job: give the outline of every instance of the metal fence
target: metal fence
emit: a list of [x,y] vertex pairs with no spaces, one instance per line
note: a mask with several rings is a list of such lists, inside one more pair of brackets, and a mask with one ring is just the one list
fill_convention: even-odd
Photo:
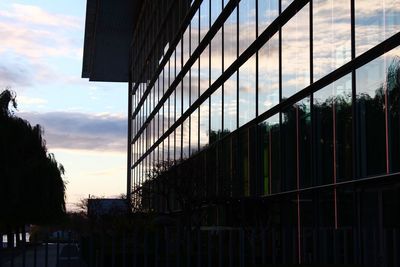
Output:
[[169,267],[211,267],[286,266],[298,265],[299,261],[306,266],[381,266],[386,267],[399,266],[399,229],[369,229],[355,230],[350,228],[336,229],[303,229],[300,233],[294,228],[267,229],[263,228],[206,228],[186,230],[179,228],[165,228],[138,230],[128,233],[111,233],[107,231],[100,233],[81,236],[78,242],[72,239],[54,242],[45,242],[41,244],[23,244],[18,248],[0,251],[0,267],[34,267],[61,267],[65,266],[96,267]]

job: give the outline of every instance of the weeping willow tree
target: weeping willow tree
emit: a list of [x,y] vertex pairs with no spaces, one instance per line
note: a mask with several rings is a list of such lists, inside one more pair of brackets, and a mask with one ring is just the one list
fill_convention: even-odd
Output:
[[52,223],[62,218],[65,213],[65,185],[62,177],[64,173],[64,167],[55,160],[54,155],[47,152],[46,145],[42,137],[42,130],[40,125],[31,126],[29,122],[14,115],[10,106],[16,109],[15,93],[7,89],[0,93],[0,231],[13,231],[26,224],[43,224]]

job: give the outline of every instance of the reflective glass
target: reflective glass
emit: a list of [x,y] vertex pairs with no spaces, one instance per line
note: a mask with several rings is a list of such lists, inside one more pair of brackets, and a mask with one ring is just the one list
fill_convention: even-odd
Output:
[[257,0],[258,2],[258,34],[260,35],[279,14],[279,0]]
[[197,61],[192,66],[190,72],[190,105],[191,105],[198,99],[199,93],[199,60],[195,60]]
[[313,2],[313,65],[314,79],[315,81],[348,62],[351,58],[351,25],[350,0],[317,0]]
[[245,51],[251,43],[255,40],[256,36],[256,0],[241,0],[239,3],[239,55]]
[[371,0],[367,1],[361,0],[355,0],[355,22],[356,54],[359,55],[398,32],[400,25],[400,0]]
[[191,53],[198,47],[199,43],[199,37],[200,39],[199,32],[199,10],[197,10],[191,21]]
[[190,132],[191,136],[190,143],[190,154],[192,155],[198,151],[199,149],[199,137],[198,139],[199,133],[199,109],[197,109],[191,114],[190,119]]
[[210,63],[211,69],[211,79],[210,84],[213,84],[218,77],[222,74],[222,29],[220,29],[216,34],[212,40],[211,43],[211,65]]
[[258,114],[262,114],[269,109],[279,103],[279,36],[275,35],[260,49],[258,54],[259,58],[258,79]]
[[291,20],[286,23],[282,29],[282,98],[285,99],[305,88],[310,82],[310,66],[309,62],[310,57],[309,18],[309,4],[308,4],[300,10]]
[[209,99],[208,99],[202,103],[200,107],[200,128],[199,137],[200,149],[205,148],[203,147],[208,146],[209,142]]
[[315,131],[314,135],[315,149],[315,183],[319,185],[332,183],[351,179],[352,175],[352,98],[351,75],[347,75],[315,93],[313,107],[315,121],[314,126]]
[[[211,25],[213,25],[215,21],[218,17],[222,11],[223,1],[221,0],[212,0],[211,3],[212,3],[211,8]],[[206,1],[208,0],[204,0]]]
[[[260,160],[260,183],[262,190],[262,195],[267,195],[273,192],[280,192],[280,155],[279,122],[279,114],[276,114],[265,121],[259,124],[258,129],[259,127],[260,147],[259,154]],[[272,184],[274,184],[274,189],[272,189]]]
[[176,59],[175,60],[176,68],[175,73],[177,76],[180,72],[182,67],[182,40],[180,40],[176,47],[175,52]]
[[365,65],[356,71],[357,114],[357,126],[359,137],[357,138],[358,142],[359,166],[359,175],[363,177],[371,175],[382,174],[386,172],[386,151],[385,147],[386,143],[385,106],[385,89],[384,84],[386,72],[385,65],[385,58],[381,57]]
[[183,112],[184,112],[189,108],[190,94],[191,93],[190,90],[190,72],[187,72],[184,77],[182,82],[183,98]]
[[223,27],[224,35],[223,45],[224,47],[224,70],[228,68],[236,59],[238,50],[237,49],[237,40],[238,42],[237,35],[237,8],[235,8],[225,22]]
[[201,95],[209,88],[210,66],[209,50],[209,46],[207,46],[200,56],[200,95]]
[[190,120],[188,117],[184,122],[182,126],[182,159],[186,159],[189,158],[190,146],[191,133],[190,130]]
[[223,111],[224,121],[224,132],[228,133],[234,131],[237,127],[237,74],[235,73],[224,83],[224,87],[223,89],[224,93],[223,98],[224,96],[224,104],[223,108],[224,112]]
[[400,172],[400,102],[399,104],[400,98],[400,49],[398,48],[386,54],[387,59],[386,62],[387,68],[386,66],[387,71],[385,84],[387,89],[388,99],[388,112],[389,110],[388,119],[389,128],[388,135],[388,142],[390,162],[390,168],[391,172]]
[[219,139],[222,135],[222,90],[223,89],[219,88],[211,95],[211,120],[210,127],[211,125],[210,138],[210,144],[211,144]]
[[241,66],[239,70],[239,127],[243,125],[255,117],[256,113],[256,104],[255,106],[256,100],[256,57],[254,54],[248,61]]
[[200,7],[200,41],[202,40],[209,30],[210,20],[210,0],[203,0]]
[[182,43],[183,49],[182,57],[183,63],[182,67],[183,66],[185,65],[190,56],[190,24],[186,29],[183,35]]

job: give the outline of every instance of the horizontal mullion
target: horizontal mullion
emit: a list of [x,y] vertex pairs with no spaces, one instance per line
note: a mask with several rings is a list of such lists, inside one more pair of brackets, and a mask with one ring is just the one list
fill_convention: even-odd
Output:
[[[235,60],[213,84],[191,105],[187,111],[183,113],[181,117],[154,143],[137,161],[131,168],[135,167],[150,153],[167,137],[196,109],[233,74],[254,54],[271,38],[278,32],[281,27],[285,24],[301,10],[310,0],[305,1],[294,1],[282,12],[280,16],[271,23],[249,47]],[[133,140],[135,142],[141,133],[145,129],[152,118],[158,110],[156,108],[151,114]],[[239,1],[234,1],[230,1],[226,8],[231,8],[230,14],[233,11]],[[202,48],[205,49],[204,40],[212,30],[211,28],[201,43],[198,48]],[[213,28],[221,17],[220,15],[212,27],[215,32],[213,36],[215,35],[218,29]],[[193,64],[195,60],[191,57],[188,62]],[[239,128],[243,128],[255,120],[253,120]],[[183,69],[180,73],[183,79],[185,73],[181,73],[185,70]],[[229,4],[233,4],[235,2],[235,6],[228,6]],[[178,84],[181,80],[175,80]],[[161,100],[157,107],[162,104]],[[168,93],[171,89],[175,88],[169,88]],[[204,47],[200,47],[200,45],[204,45]],[[194,50],[198,53],[198,49]],[[184,66],[187,67],[188,63]],[[168,94],[165,99],[169,96]]]

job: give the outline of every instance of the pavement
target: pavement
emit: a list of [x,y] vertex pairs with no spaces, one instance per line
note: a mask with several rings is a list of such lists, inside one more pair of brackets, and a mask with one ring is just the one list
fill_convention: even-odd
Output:
[[57,245],[52,243],[48,244],[47,257],[46,256],[46,245],[37,246],[36,248],[30,248],[26,250],[25,255],[25,266],[23,264],[23,255],[21,254],[14,258],[14,262],[13,265],[10,259],[3,263],[1,267],[65,267],[88,267],[80,258],[78,245],[74,244],[60,244],[59,247],[60,251],[59,256],[59,263],[57,266]]

